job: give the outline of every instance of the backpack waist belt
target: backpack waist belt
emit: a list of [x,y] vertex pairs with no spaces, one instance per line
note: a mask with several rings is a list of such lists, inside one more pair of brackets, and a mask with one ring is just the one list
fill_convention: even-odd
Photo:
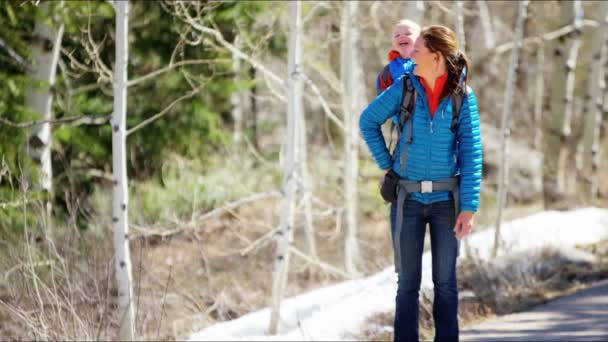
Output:
[[416,192],[427,193],[439,191],[451,191],[454,199],[455,213],[456,217],[458,215],[460,210],[459,203],[459,176],[455,176],[450,178],[434,181],[416,181],[400,180],[398,185],[397,210],[395,233],[393,241],[394,247],[395,269],[398,274],[401,270],[401,258],[400,239],[404,215],[403,210],[404,204],[409,194]]

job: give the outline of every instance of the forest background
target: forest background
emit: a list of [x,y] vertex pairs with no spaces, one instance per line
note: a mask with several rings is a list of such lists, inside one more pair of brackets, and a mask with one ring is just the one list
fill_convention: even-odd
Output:
[[[271,304],[273,266],[282,229],[285,173],[290,138],[294,153],[294,239],[285,295],[291,295],[346,279],[372,274],[392,264],[386,206],[377,192],[380,173],[360,139],[356,122],[362,109],[375,97],[375,78],[387,60],[393,23],[405,17],[426,25],[438,23],[455,29],[472,64],[468,81],[478,97],[484,152],[482,192],[476,228],[499,227],[501,221],[548,209],[563,210],[593,205],[607,208],[608,94],[606,90],[608,43],[608,1],[532,1],[521,18],[521,1],[475,1],[339,2],[311,1],[301,2],[298,76],[301,83],[301,114],[294,118],[295,134],[288,134],[288,104],[292,102],[289,52],[295,18],[289,2],[210,2],[131,1],[128,18],[127,111],[126,115],[129,239],[136,332],[143,339],[183,339],[183,331],[234,318]],[[114,263],[112,197],[112,121],[115,81],[116,3],[100,1],[0,1],[0,339],[114,339],[121,321]],[[519,35],[516,31],[518,13],[523,26]]]

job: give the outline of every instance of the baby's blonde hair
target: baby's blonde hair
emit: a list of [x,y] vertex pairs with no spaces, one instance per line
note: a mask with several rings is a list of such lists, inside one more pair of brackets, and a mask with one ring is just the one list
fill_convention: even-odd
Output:
[[406,26],[419,32],[421,31],[421,27],[418,24],[411,20],[407,19],[400,19],[394,26],[394,27],[399,26]]

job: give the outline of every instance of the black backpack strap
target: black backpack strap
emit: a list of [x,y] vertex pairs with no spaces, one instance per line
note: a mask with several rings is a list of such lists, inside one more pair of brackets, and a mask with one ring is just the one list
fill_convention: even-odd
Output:
[[409,147],[412,141],[412,130],[413,124],[411,120],[416,99],[416,92],[409,75],[405,74],[403,77],[403,90],[402,101],[400,107],[398,142],[404,128],[405,129],[406,139],[404,147],[400,157],[401,170],[401,174],[405,176],[406,170],[406,164]]
[[400,105],[399,124],[400,131],[405,125],[405,124],[410,118],[412,114],[416,96],[414,87],[410,78],[407,74],[403,76],[403,85],[402,100]]
[[452,116],[451,131],[456,135],[457,131],[459,123],[459,116],[462,105],[464,98],[465,93],[460,91],[451,96],[452,104]]

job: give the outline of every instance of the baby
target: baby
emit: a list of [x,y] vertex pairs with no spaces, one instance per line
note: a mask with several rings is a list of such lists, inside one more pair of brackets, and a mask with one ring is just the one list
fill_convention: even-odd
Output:
[[376,87],[378,95],[392,84],[397,79],[405,73],[413,70],[414,65],[410,55],[413,49],[414,42],[418,37],[421,31],[420,26],[411,20],[404,19],[397,22],[393,29],[392,44],[392,49],[388,54],[389,63],[383,69],[378,76],[376,83]]

